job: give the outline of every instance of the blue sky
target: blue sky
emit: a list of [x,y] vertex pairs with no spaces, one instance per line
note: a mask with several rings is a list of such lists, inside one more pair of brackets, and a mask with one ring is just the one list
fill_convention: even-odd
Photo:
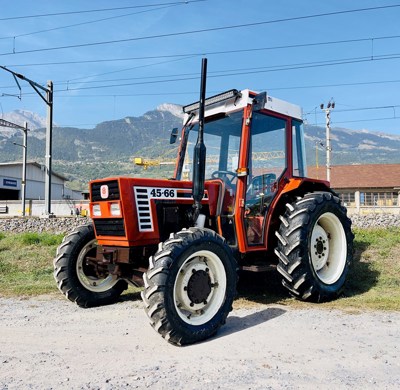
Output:
[[[308,123],[324,125],[324,116],[318,106],[333,98],[336,104],[332,117],[332,125],[356,130],[367,129],[400,135],[400,29],[399,25],[400,1],[346,0],[324,1],[209,0],[185,3],[179,0],[95,1],[14,0],[2,4],[0,19],[0,65],[6,66],[41,84],[51,79],[55,84],[54,121],[57,125],[89,128],[102,121],[140,115],[164,102],[186,104],[198,100],[201,57],[207,52],[209,76],[207,83],[207,96],[233,88],[240,89],[267,90],[269,94],[302,106]],[[29,110],[45,116],[45,105],[26,82],[20,82],[23,96],[18,100],[19,90],[10,74],[0,69],[0,108],[4,113],[17,109]],[[43,14],[146,5],[157,4],[153,6],[98,12],[92,12],[3,20],[7,18]],[[142,39],[147,37],[271,21],[291,20],[203,32]],[[398,7],[305,18],[300,17],[390,5]],[[52,50],[58,47],[118,40],[129,40],[124,42]]]

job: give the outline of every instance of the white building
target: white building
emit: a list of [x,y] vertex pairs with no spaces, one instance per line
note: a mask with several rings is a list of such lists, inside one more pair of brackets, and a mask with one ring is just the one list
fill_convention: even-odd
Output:
[[[21,186],[22,170],[22,163],[18,162],[11,162],[9,163],[0,163],[0,200],[21,200],[22,196]],[[28,162],[26,165],[26,200],[43,200],[45,197],[45,170],[43,165],[35,162]],[[77,191],[73,191],[65,187],[65,183],[69,180],[67,178],[52,171],[51,200],[64,200],[69,199],[74,200],[83,199],[82,193]]]

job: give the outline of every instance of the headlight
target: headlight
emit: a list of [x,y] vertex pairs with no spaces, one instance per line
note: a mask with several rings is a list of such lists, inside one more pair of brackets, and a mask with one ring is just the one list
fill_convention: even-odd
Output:
[[116,216],[117,216],[121,215],[120,204],[118,203],[111,203],[110,208],[111,215]]
[[99,204],[95,204],[92,209],[93,211],[93,216],[101,216],[101,211],[100,206]]

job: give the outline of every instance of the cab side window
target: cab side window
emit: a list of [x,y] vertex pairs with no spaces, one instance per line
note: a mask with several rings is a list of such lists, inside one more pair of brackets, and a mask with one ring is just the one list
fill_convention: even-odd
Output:
[[265,216],[269,206],[277,190],[277,181],[286,169],[286,136],[286,121],[282,119],[258,113],[255,113],[252,118],[249,163],[249,173],[245,204],[245,222],[248,244],[261,244],[263,241]]

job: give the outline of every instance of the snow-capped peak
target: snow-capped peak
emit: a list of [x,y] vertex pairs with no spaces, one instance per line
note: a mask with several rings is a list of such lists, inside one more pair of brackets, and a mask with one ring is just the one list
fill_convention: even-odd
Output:
[[167,111],[169,112],[173,115],[177,117],[182,118],[183,117],[182,106],[174,104],[168,103],[164,103],[160,105],[157,108],[158,111]]
[[3,115],[2,119],[11,122],[20,126],[24,126],[24,122],[28,122],[28,127],[31,131],[40,128],[46,128],[46,119],[35,113],[30,111],[20,110],[14,110],[14,111],[7,113]]

